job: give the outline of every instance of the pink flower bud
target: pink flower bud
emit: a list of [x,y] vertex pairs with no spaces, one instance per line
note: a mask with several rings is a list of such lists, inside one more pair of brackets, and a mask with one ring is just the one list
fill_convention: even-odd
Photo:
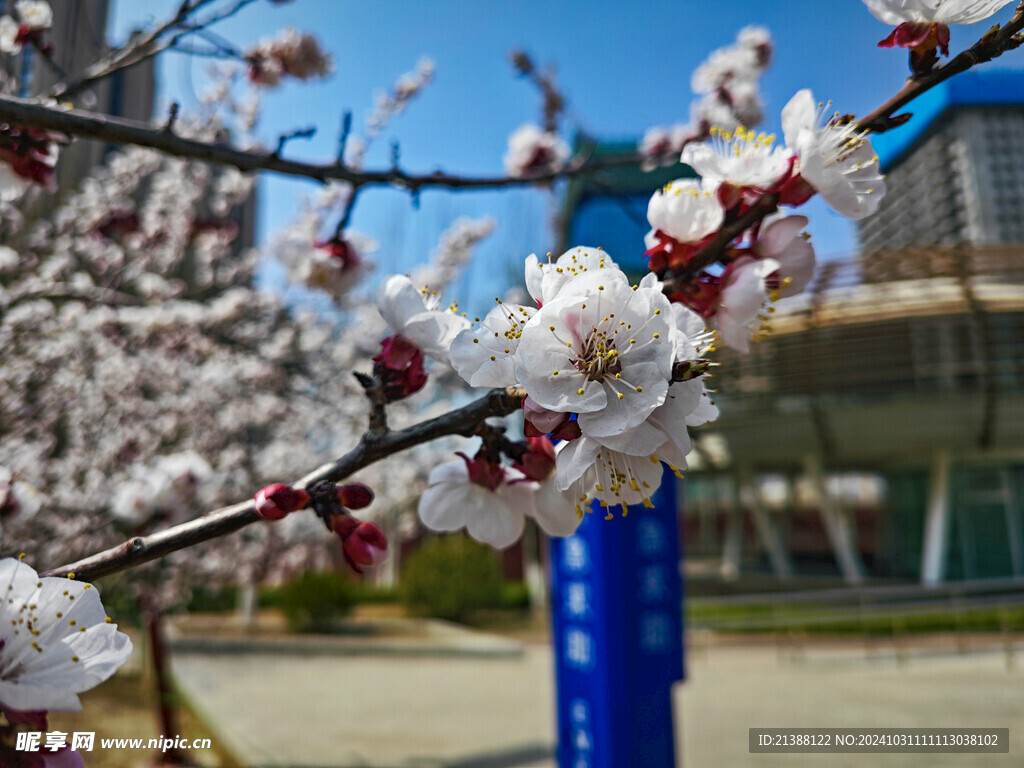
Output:
[[310,502],[310,497],[306,492],[281,483],[277,483],[263,488],[255,495],[256,511],[264,519],[273,521],[282,519],[289,513],[306,507]]
[[565,440],[572,440],[580,436],[579,428],[575,421],[572,422],[570,413],[549,411],[538,404],[528,395],[523,402],[523,407],[525,420],[524,433],[527,438],[539,438],[550,434],[552,439]]
[[555,453],[553,443],[545,436],[527,438],[529,447],[518,462],[513,464],[526,478],[536,481],[542,481],[546,479],[555,471]]
[[334,515],[331,520],[333,529],[342,542],[343,555],[347,563],[358,573],[363,573],[363,568],[377,566],[388,558],[388,542],[382,530],[373,523],[365,522],[348,515]]
[[339,503],[344,507],[350,509],[361,509],[370,505],[374,498],[374,492],[367,486],[361,483],[352,483],[337,487],[337,498]]
[[390,402],[404,398],[418,391],[425,385],[427,378],[423,365],[422,351],[410,340],[397,334],[386,338],[381,343],[381,351],[374,358],[374,375],[383,382],[386,401]]

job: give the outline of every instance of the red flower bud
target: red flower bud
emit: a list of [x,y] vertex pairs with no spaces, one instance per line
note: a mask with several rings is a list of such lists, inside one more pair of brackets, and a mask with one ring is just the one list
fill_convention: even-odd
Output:
[[361,509],[370,505],[374,498],[374,492],[367,486],[361,483],[353,483],[341,486],[336,489],[338,502],[344,507],[350,509]]
[[373,523],[365,522],[348,515],[336,515],[331,518],[332,528],[341,540],[343,556],[348,564],[358,573],[362,573],[364,568],[378,565],[388,558],[388,542],[382,530]]
[[536,481],[543,481],[551,475],[555,468],[555,453],[553,443],[545,436],[527,438],[529,448],[513,466],[529,479]]
[[538,405],[531,397],[527,396],[523,402],[523,407],[525,420],[524,427],[524,433],[527,438],[538,438],[550,434],[552,439],[565,440],[571,440],[580,436],[580,431],[576,422],[571,420],[571,414],[567,413],[550,411]]
[[381,343],[381,351],[374,358],[374,375],[383,382],[385,398],[389,402],[401,399],[418,391],[425,385],[427,378],[423,365],[423,353],[413,342],[398,334],[385,338]]
[[282,519],[289,513],[306,507],[310,502],[310,495],[302,490],[295,489],[285,484],[277,483],[263,488],[255,495],[256,511],[264,519],[273,521]]

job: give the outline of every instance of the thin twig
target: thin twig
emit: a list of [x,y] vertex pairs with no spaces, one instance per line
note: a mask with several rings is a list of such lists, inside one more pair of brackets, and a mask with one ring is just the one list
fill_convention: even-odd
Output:
[[[366,433],[354,449],[336,461],[322,466],[294,483],[295,487],[304,489],[320,481],[340,482],[355,472],[386,457],[423,443],[448,435],[472,436],[486,418],[504,416],[518,409],[526,393],[520,387],[497,389],[466,406],[403,430],[387,432],[377,436]],[[107,550],[45,572],[45,576],[66,576],[73,573],[77,580],[90,581],[143,564],[183,549],[232,533],[260,520],[252,500],[216,510],[204,516],[180,525],[145,536],[138,536]]]
[[[195,24],[185,27],[187,20],[203,7],[215,0],[183,0],[175,15],[164,21],[148,32],[135,36],[125,45],[109,53],[86,68],[84,75],[75,81],[59,83],[52,88],[49,95],[55,98],[70,99],[116,72],[144,61],[177,44],[180,39],[233,15],[255,0],[236,0],[233,4]],[[179,32],[164,40],[164,35],[179,27]]]
[[274,157],[279,157],[288,142],[294,139],[310,139],[315,135],[316,131],[315,125],[306,128],[296,129],[279,136],[277,146],[273,153]]

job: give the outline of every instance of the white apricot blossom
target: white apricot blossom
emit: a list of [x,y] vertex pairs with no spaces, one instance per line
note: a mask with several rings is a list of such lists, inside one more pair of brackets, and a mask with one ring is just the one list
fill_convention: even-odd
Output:
[[510,135],[506,154],[504,158],[505,169],[509,176],[519,178],[560,170],[570,156],[570,150],[566,142],[553,132],[546,131],[534,124],[524,124]]
[[883,23],[897,25],[907,22],[919,23],[960,24],[972,24],[990,17],[1013,0],[864,0],[870,12]]
[[720,183],[726,182],[741,187],[770,188],[788,172],[793,154],[788,148],[775,145],[775,136],[761,132],[757,133],[741,126],[732,131],[716,128],[711,129],[712,140],[708,142],[690,143],[682,151],[682,162],[692,167],[704,180]]
[[[582,515],[591,500],[596,499],[605,507],[621,506],[624,514],[632,503],[651,507],[651,496],[661,484],[662,462],[678,475],[686,468],[686,455],[692,450],[687,427],[700,425],[717,417],[717,409],[709,400],[702,375],[692,380],[670,383],[664,401],[639,425],[616,434],[596,438],[585,435],[563,446],[556,461],[556,487],[574,498],[577,515]],[[697,314],[678,304],[673,304],[671,313],[676,332],[674,338],[674,357],[676,361],[693,360],[704,356],[710,351],[713,337]]]
[[421,519],[428,528],[439,531],[455,531],[464,528],[474,539],[500,549],[508,547],[520,538],[524,528],[526,516],[534,514],[535,483],[523,482],[523,476],[513,469],[498,468],[502,475],[492,488],[471,480],[467,463],[461,459],[436,466],[430,473],[427,487],[420,498],[418,512]]
[[527,290],[531,297],[540,306],[554,298],[562,288],[574,278],[601,269],[619,269],[611,257],[601,248],[577,246],[568,250],[552,263],[548,254],[549,261],[541,262],[534,253],[526,258],[525,279]]
[[786,144],[798,157],[796,168],[805,181],[818,192],[835,211],[851,219],[861,219],[875,212],[886,190],[884,178],[879,169],[879,159],[867,137],[867,132],[859,128],[854,120],[835,114],[825,119],[825,111],[831,107],[831,103],[815,103],[811,90],[803,89],[794,96],[782,111],[782,122]]
[[89,584],[61,578],[39,577],[35,570],[18,559],[0,559],[0,592],[3,596],[0,619],[0,707],[25,712],[52,710],[79,711],[81,707],[78,695],[109,678],[132,654],[132,642],[106,616],[97,590]]
[[631,286],[621,270],[605,269],[587,273],[573,279],[527,323],[522,332],[516,366],[517,379],[537,405],[552,411],[577,413],[580,430],[592,436],[612,435],[640,424],[664,399],[672,372],[674,333],[670,305],[654,275],[649,273],[637,286]]
[[441,362],[448,364],[451,343],[459,333],[471,325],[470,321],[460,314],[454,304],[445,309],[440,309],[440,295],[428,288],[417,289],[408,277],[400,275],[391,275],[382,282],[377,293],[377,308],[383,318],[394,331],[416,344],[424,353]]
[[759,328],[752,327],[756,321],[763,321],[762,311],[768,299],[769,291],[767,284],[768,276],[777,271],[780,265],[773,259],[757,259],[748,255],[738,259],[730,265],[723,283],[719,301],[712,322],[724,344],[743,353],[749,352],[751,339]]
[[659,231],[681,243],[695,243],[719,229],[724,219],[725,211],[717,196],[719,182],[711,180],[680,179],[667,184],[663,189],[655,191],[649,202],[647,216],[652,229],[647,238],[649,248],[654,246],[653,234]]
[[479,325],[462,330],[451,343],[451,365],[473,388],[507,387],[516,384],[515,360],[523,327],[536,312],[534,308],[498,301],[498,305],[490,311]]
[[808,223],[807,217],[800,215],[785,216],[779,214],[765,218],[763,222],[754,250],[759,257],[774,260],[779,266],[768,287],[778,291],[781,298],[797,295],[803,291],[813,276],[816,261],[814,249],[807,234],[803,232]]

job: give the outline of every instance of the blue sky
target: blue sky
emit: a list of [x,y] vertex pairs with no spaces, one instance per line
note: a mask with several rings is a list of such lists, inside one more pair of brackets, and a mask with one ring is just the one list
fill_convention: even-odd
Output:
[[[875,48],[890,28],[874,19],[860,0],[748,0],[623,2],[619,0],[523,0],[499,3],[477,0],[301,0],[280,6],[259,0],[215,29],[242,47],[287,25],[316,33],[335,58],[336,70],[328,80],[311,84],[289,84],[268,94],[260,130],[270,146],[279,133],[312,124],[321,130],[312,141],[290,143],[287,155],[320,162],[332,158],[342,110],[351,108],[358,130],[377,90],[385,89],[424,54],[436,60],[435,82],[386,131],[369,155],[368,166],[386,166],[391,139],[400,141],[403,167],[415,171],[444,170],[469,174],[500,174],[508,134],[523,122],[539,120],[539,98],[530,84],[513,76],[507,55],[514,46],[526,49],[539,64],[554,64],[574,117],[599,139],[637,139],[648,126],[686,121],[691,99],[690,74],[712,49],[730,43],[744,24],[767,25],[776,40],[776,57],[763,82],[768,129],[778,130],[780,109],[799,88],[811,88],[820,100],[834,99],[838,110],[863,115],[897,90],[907,74],[905,52]],[[351,225],[382,243],[376,259],[382,270],[405,271],[428,256],[439,235],[458,215],[494,215],[499,225],[460,287],[493,294],[531,251],[550,251],[554,242],[550,224],[557,202],[548,192],[424,192],[419,211],[413,210],[408,196],[391,190],[371,190],[361,196]],[[261,237],[285,224],[313,183],[267,175],[261,180]],[[207,61],[177,54],[165,56],[159,70],[161,98],[194,107]],[[852,252],[854,244],[852,225],[816,202],[806,207],[818,252],[823,257]],[[169,15],[180,0],[115,1],[110,34],[118,42],[133,28]],[[976,40],[987,22],[952,29],[953,52]],[[1010,52],[998,65],[1020,67],[1024,56]],[[990,23],[1010,18],[1012,6],[1003,9]]]

